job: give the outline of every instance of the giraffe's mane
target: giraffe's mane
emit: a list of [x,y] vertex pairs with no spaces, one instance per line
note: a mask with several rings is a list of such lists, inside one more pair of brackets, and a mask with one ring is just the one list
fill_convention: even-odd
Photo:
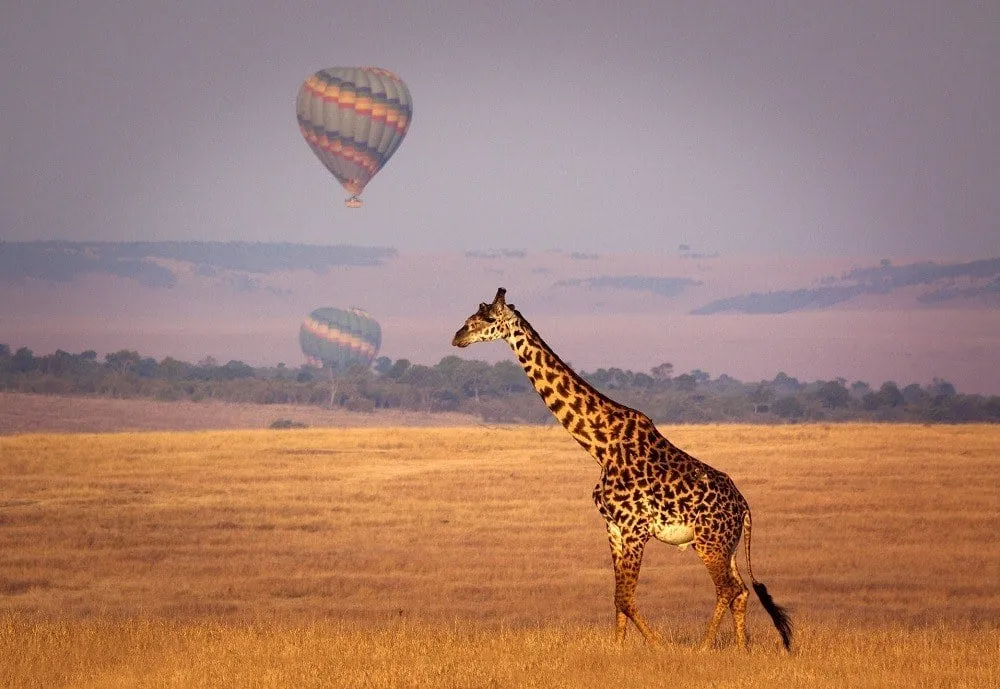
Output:
[[561,358],[522,314],[513,305],[508,305],[517,318],[518,323],[525,331],[526,335],[540,344],[567,373],[570,378],[583,388],[594,395],[605,404],[612,405],[637,414],[645,416],[640,412],[607,396],[584,378]]

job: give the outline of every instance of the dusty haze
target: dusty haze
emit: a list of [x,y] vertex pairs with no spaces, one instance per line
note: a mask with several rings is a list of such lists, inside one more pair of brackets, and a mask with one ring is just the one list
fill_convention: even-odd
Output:
[[[713,301],[775,290],[816,290],[824,277],[884,260],[963,262],[1000,257],[1000,90],[996,84],[1000,3],[920,0],[833,3],[811,0],[765,3],[638,0],[627,4],[514,0],[473,6],[463,1],[342,3],[214,0],[165,3],[96,0],[86,3],[8,3],[0,21],[0,103],[0,242],[209,240],[396,247],[400,254],[382,265],[319,272],[287,270],[225,284],[182,265],[172,289],[151,289],[126,278],[90,273],[65,284],[0,278],[0,342],[37,351],[135,348],[148,356],[298,363],[298,321],[317,305],[363,306],[384,323],[384,355],[431,364],[452,351],[447,342],[463,318],[501,284],[559,353],[578,367],[618,366],[642,371],[665,361],[750,380],[785,372],[801,378],[926,382],[942,376],[968,392],[1000,393],[995,354],[1000,334],[1000,283],[937,282],[831,301],[826,293],[813,308],[772,315],[727,311],[690,315]],[[366,190],[361,211],[343,208],[343,191],[312,154],[298,131],[293,100],[302,81],[318,69],[339,65],[379,65],[400,74],[413,92],[414,116],[406,141]],[[628,277],[690,279],[675,295],[619,287]],[[464,252],[524,251],[522,259],[470,260]],[[469,353],[488,360],[510,355],[500,345]]]
[[[460,352],[449,345],[452,334],[481,301],[490,301],[499,285],[559,354],[573,365],[587,370],[614,366],[642,371],[669,361],[677,374],[699,368],[717,376],[724,373],[744,381],[771,379],[780,371],[803,380],[844,378],[878,385],[885,381],[928,383],[935,377],[950,380],[962,392],[1000,394],[1000,374],[993,354],[1000,350],[1000,300],[990,280],[964,281],[954,278],[859,295],[832,305],[773,314],[724,312],[693,316],[692,311],[723,298],[751,294],[822,294],[834,277],[865,264],[845,259],[786,260],[701,256],[688,253],[583,255],[563,252],[527,252],[510,256],[436,252],[403,252],[376,265],[255,273],[221,269],[206,271],[191,263],[159,261],[178,278],[173,287],[147,287],[130,278],[100,273],[83,274],[68,283],[29,279],[3,287],[8,298],[0,303],[1,342],[36,352],[133,349],[158,359],[168,356],[195,362],[212,355],[222,363],[234,359],[257,365],[302,364],[297,331],[306,314],[319,306],[363,307],[382,323],[382,355],[431,365],[450,354],[493,361],[512,356],[505,344],[493,343]],[[675,295],[627,287],[634,276],[685,283]],[[972,295],[933,302],[925,297],[946,292]]]

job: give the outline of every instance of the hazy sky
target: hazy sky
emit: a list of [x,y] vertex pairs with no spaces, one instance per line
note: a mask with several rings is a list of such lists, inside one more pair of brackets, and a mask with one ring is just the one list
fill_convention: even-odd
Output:
[[[106,240],[204,239],[390,245],[405,250],[510,248],[606,251],[675,251],[679,243],[725,253],[963,258],[1000,255],[1000,7],[996,1],[641,1],[386,2],[178,0],[4,2],[0,20],[0,238]],[[344,192],[308,149],[297,129],[293,102],[301,81],[314,70],[335,65],[377,65],[393,70],[412,87],[415,115],[407,140],[366,191],[361,212],[343,207]]]

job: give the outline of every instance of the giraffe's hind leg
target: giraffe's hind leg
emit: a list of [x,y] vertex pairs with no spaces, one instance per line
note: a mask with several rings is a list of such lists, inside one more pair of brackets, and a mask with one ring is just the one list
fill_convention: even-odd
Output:
[[695,544],[697,551],[716,587],[716,604],[700,648],[704,650],[712,649],[720,623],[728,607],[733,617],[736,642],[741,651],[746,648],[745,615],[748,591],[736,567],[734,553]]
[[736,562],[736,553],[730,559],[730,567],[733,580],[739,585],[739,593],[734,597],[730,603],[730,608],[733,618],[735,639],[740,650],[746,650],[747,645],[746,622],[746,611],[749,591],[739,572]]

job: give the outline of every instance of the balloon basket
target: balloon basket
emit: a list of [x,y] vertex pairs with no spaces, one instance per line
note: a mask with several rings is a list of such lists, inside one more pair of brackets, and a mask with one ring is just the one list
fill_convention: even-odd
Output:
[[345,200],[345,205],[349,208],[358,208],[362,207],[362,200],[356,196],[353,196]]

